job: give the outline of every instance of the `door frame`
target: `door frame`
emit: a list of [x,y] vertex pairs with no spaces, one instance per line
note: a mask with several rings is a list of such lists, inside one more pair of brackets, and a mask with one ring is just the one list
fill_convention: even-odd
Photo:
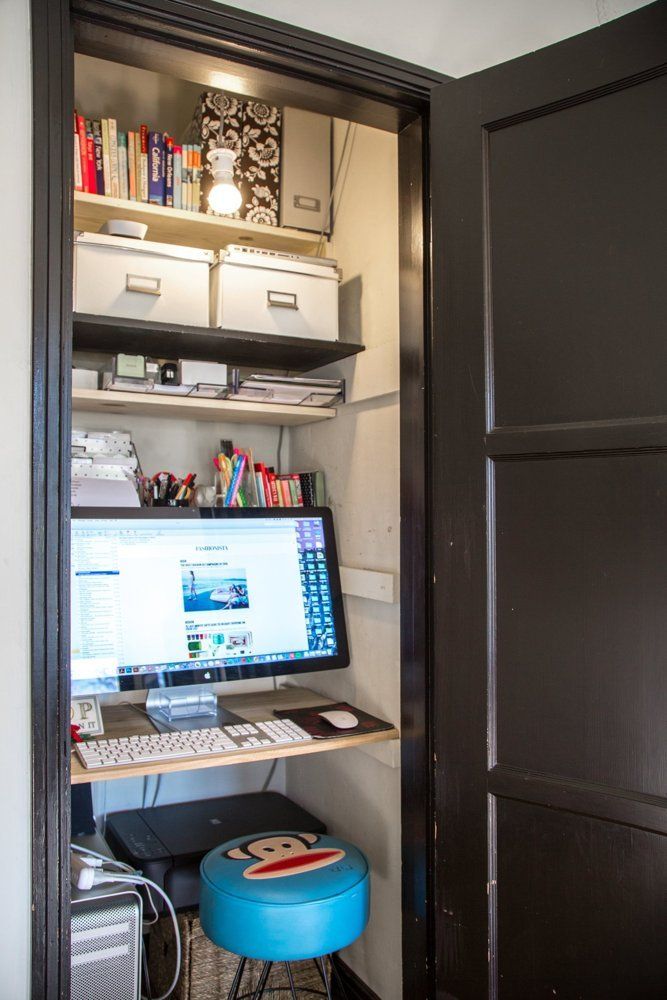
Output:
[[35,156],[33,170],[33,333],[31,614],[32,618],[32,995],[35,1000],[66,1000],[69,996],[69,585],[69,444],[71,421],[70,378],[72,339],[72,132],[74,23],[131,29],[134,33],[188,48],[204,48],[211,54],[298,79],[305,92],[321,93],[325,87],[337,94],[341,114],[349,118],[351,102],[359,119],[399,133],[399,220],[401,403],[401,686],[403,995],[428,998],[433,995],[432,870],[433,828],[429,649],[431,592],[430,427],[431,386],[429,381],[430,307],[430,209],[428,119],[431,91],[449,78],[359,47],[204,0],[72,0],[32,0],[33,132]]

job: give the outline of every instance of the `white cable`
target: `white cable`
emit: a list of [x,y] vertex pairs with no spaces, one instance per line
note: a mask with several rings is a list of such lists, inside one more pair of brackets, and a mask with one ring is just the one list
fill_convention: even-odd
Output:
[[89,848],[74,844],[69,846],[72,851],[81,854],[88,855],[103,862],[117,867],[123,871],[129,873],[135,873],[135,869],[131,866],[112,858],[97,852]]
[[[161,887],[151,880],[139,875],[129,866],[91,850],[77,845],[70,845],[72,852],[83,855],[83,861],[86,855],[105,864],[114,866],[123,870],[118,872],[108,871],[98,865],[93,865],[91,859],[92,875],[91,885],[107,883],[125,883],[145,886],[149,896],[150,904],[157,915],[157,911],[150,895],[150,889],[155,890],[163,899],[171,917],[174,930],[176,950],[176,960],[174,976],[168,990],[159,997],[152,998],[152,1000],[167,1000],[176,987],[180,975],[181,959],[181,946],[180,935],[175,910],[170,899]],[[142,995],[142,1000],[148,999]]]
[[[152,881],[140,875],[111,875],[111,881],[143,885],[155,890],[163,899],[169,911],[174,929],[176,952],[176,960],[174,976],[166,992],[151,1000],[167,1000],[176,987],[180,975],[181,959],[181,943],[176,914],[171,900],[161,887]],[[142,1000],[147,1000],[147,998],[142,995]]]

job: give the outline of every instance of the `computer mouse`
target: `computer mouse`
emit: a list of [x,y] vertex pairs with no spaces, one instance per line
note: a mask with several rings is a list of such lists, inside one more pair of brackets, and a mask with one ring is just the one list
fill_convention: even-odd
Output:
[[318,713],[323,719],[337,729],[350,729],[358,726],[359,722],[356,716],[350,712],[343,710],[332,710]]

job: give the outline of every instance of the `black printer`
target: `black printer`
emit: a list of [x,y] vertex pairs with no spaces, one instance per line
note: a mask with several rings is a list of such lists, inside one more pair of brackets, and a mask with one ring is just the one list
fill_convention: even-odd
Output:
[[119,812],[108,815],[105,838],[115,858],[129,864],[164,889],[176,909],[192,909],[199,905],[199,865],[204,855],[217,846],[235,838],[273,831],[294,831],[319,834],[328,832],[321,821],[278,792],[259,792]]

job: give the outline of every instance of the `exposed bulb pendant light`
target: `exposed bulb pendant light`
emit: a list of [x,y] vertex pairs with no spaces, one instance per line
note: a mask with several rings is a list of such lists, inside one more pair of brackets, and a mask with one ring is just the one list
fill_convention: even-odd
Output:
[[240,208],[242,201],[242,195],[234,182],[234,166],[236,159],[236,153],[232,149],[224,147],[224,95],[221,94],[220,117],[220,123],[218,137],[218,145],[207,153],[207,158],[210,164],[213,178],[213,184],[208,193],[208,200],[210,208],[215,212],[221,214],[233,214]]

